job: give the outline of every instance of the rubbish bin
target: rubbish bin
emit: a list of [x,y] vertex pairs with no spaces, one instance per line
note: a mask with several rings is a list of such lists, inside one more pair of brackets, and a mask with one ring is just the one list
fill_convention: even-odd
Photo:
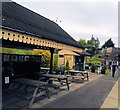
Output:
[[65,65],[61,64],[63,65],[60,65],[60,69],[61,75],[64,75],[65,69]]

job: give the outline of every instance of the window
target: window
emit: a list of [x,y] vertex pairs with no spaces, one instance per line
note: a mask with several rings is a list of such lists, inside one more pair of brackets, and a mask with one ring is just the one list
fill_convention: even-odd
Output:
[[18,58],[17,55],[11,55],[11,61],[17,61]]
[[21,37],[24,38],[24,36]]
[[3,55],[3,61],[10,61],[10,55]]
[[40,57],[36,57],[36,62],[40,62]]
[[4,32],[1,33],[4,34]]
[[15,34],[12,35],[15,36]]
[[64,58],[64,55],[59,55],[59,58]]
[[19,56],[19,61],[22,62],[24,61],[24,56]]
[[31,61],[35,61],[35,56],[31,56]]
[[30,60],[30,56],[25,56],[25,61],[29,61]]
[[7,34],[10,35],[10,33]]

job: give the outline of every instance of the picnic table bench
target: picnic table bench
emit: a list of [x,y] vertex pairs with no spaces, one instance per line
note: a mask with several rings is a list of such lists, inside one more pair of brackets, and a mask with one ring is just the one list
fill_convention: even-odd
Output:
[[[70,70],[69,69],[68,74],[70,74],[65,76],[75,78],[80,78],[84,80],[85,80],[86,77],[88,82],[89,80],[89,76],[87,71],[78,71],[74,70]],[[81,76],[82,76],[82,77],[81,78]]]
[[[29,104],[29,107],[31,107],[33,103],[35,98],[39,97],[41,94],[41,93],[40,89],[44,89],[49,99],[50,97],[49,98],[48,86],[47,88],[48,83],[46,82],[44,82],[36,80],[29,79],[23,78],[20,78],[12,80],[13,83],[17,83],[21,84],[17,87],[16,91],[18,89],[23,85],[25,85],[25,89],[24,87],[25,93],[27,93],[27,88],[30,87],[35,87],[34,91],[31,97],[29,97],[31,100]],[[45,88],[40,88],[43,87]]]
[[[62,75],[53,75],[53,74],[41,74],[41,76],[49,78],[49,81],[58,81],[59,82],[59,89],[61,86],[63,86],[63,83],[65,83],[66,86],[67,86],[67,88],[69,90],[70,88],[69,88],[68,77],[65,76],[62,76]],[[51,83],[49,85],[51,85],[52,86],[52,84]],[[57,79],[57,80],[56,80]],[[54,86],[54,85],[53,86]]]

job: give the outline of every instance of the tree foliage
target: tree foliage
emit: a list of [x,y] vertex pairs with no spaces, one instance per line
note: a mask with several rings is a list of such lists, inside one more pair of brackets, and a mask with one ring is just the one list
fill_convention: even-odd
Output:
[[58,54],[54,54],[53,57],[53,66],[55,72],[58,68]]
[[67,60],[65,69],[68,70],[69,70],[69,61]]
[[41,55],[42,56],[41,61],[41,66],[48,67],[50,67],[50,59],[51,55],[49,50],[44,50],[38,49],[34,49],[33,51],[33,55]]
[[91,38],[91,39],[86,41],[85,39],[81,39],[77,42],[85,49],[86,49],[87,52],[94,55],[94,54],[99,53],[97,51],[99,50],[100,42],[98,38],[94,38],[93,34]]
[[86,44],[87,44],[85,39],[81,39],[77,42],[84,48],[86,48]]
[[0,52],[2,53],[15,54],[29,55],[30,55],[34,54],[32,52],[32,50],[28,50],[18,49],[8,48],[0,47]]

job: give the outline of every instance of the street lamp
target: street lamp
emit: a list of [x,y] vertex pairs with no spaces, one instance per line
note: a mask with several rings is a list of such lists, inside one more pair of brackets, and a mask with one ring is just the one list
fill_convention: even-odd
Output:
[[104,48],[105,52],[105,67],[106,65],[106,59],[107,47]]

